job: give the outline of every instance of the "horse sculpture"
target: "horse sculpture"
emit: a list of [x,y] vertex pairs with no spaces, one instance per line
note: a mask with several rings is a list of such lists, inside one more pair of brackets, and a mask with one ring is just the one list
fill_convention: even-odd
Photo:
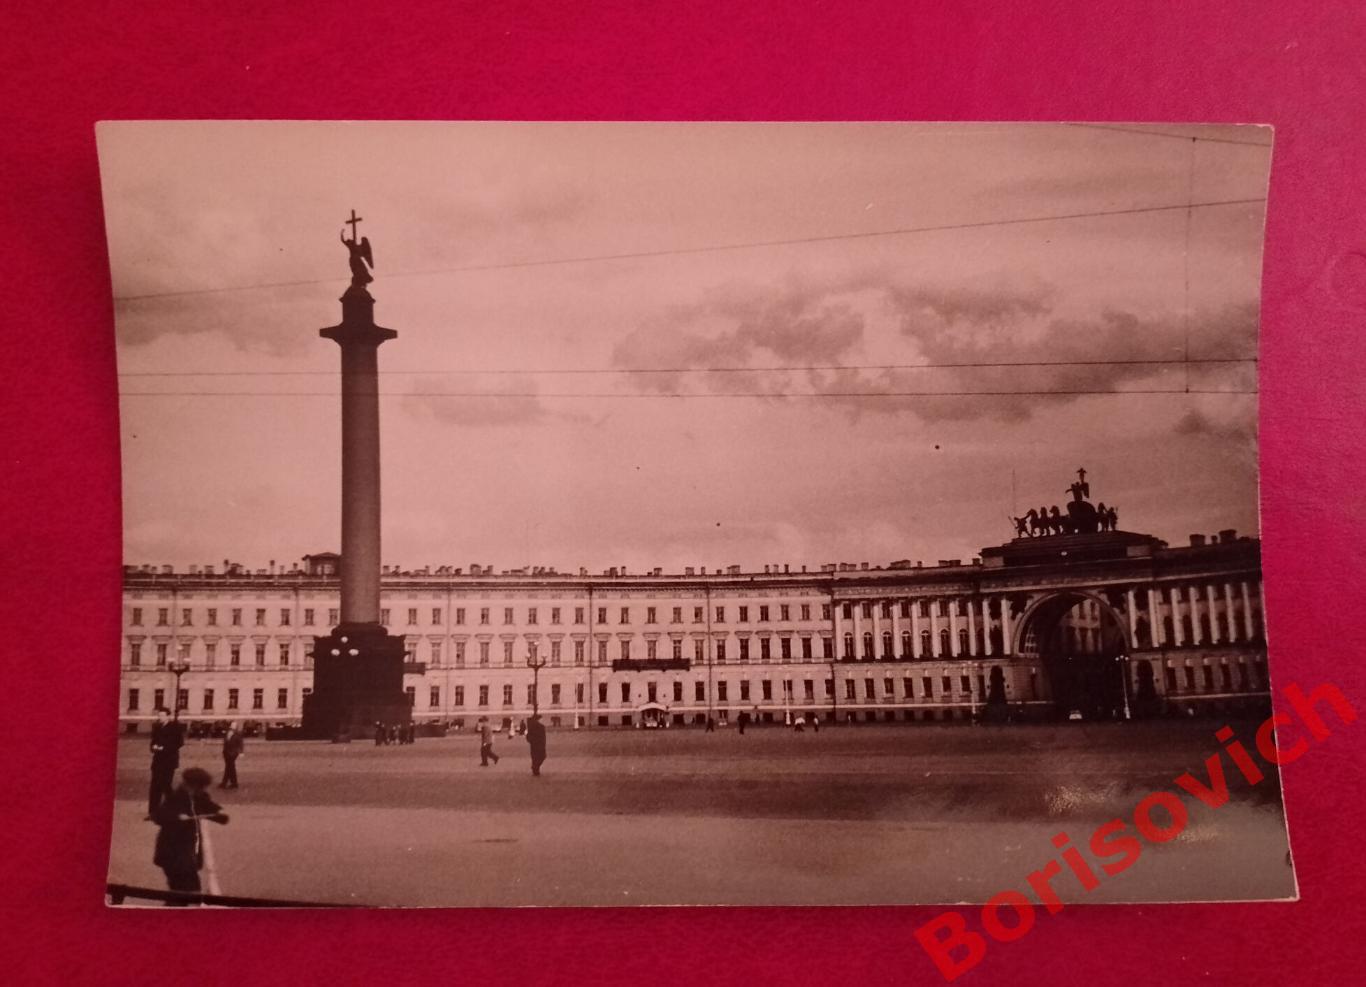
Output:
[[1102,502],[1094,506],[1086,499],[1090,492],[1089,484],[1085,483],[1085,470],[1078,470],[1079,480],[1068,487],[1073,499],[1067,503],[1065,513],[1057,506],[1032,508],[1022,517],[1009,516],[1015,527],[1017,538],[1067,534],[1087,534],[1117,531],[1118,513],[1114,507],[1108,507]]

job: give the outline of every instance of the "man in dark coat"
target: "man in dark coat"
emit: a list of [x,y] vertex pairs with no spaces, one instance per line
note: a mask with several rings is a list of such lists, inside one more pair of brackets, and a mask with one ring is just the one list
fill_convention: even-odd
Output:
[[[206,793],[212,778],[204,769],[191,767],[182,772],[182,784],[168,793],[154,813],[154,818],[159,827],[153,861],[165,873],[169,890],[185,892],[199,892],[201,888],[199,873],[203,865],[203,838],[200,827],[205,818],[219,824],[228,823],[228,817]],[[181,906],[185,902],[170,902]]]
[[244,740],[240,724],[234,720],[230,725],[227,733],[224,738],[222,752],[224,763],[224,771],[220,787],[235,789],[239,787],[236,766],[237,759],[243,753],[244,745]]
[[737,718],[738,729],[739,735],[744,735],[747,724],[748,725],[750,717],[748,711],[741,711]]
[[168,710],[161,708],[156,711],[156,722],[152,729],[150,749],[152,757],[148,804],[148,819],[152,818],[165,797],[171,792],[176,770],[179,764],[179,753],[184,741],[184,735],[179,723],[171,720]]
[[546,757],[546,731],[539,715],[537,714],[531,717],[527,724],[526,731],[526,736],[530,749],[532,775],[540,776],[540,768]]

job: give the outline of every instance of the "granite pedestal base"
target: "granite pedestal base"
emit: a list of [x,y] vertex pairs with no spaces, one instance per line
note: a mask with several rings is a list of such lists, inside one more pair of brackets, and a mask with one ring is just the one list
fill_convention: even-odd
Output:
[[326,636],[315,638],[313,691],[303,700],[303,732],[308,737],[318,739],[337,739],[343,736],[357,738],[372,735],[377,722],[387,725],[407,725],[411,720],[411,705],[403,687],[405,651],[403,637],[390,635],[382,626],[375,624],[342,624]]

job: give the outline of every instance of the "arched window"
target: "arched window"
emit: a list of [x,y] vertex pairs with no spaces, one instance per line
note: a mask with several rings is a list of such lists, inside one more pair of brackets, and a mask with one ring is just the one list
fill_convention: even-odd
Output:
[[1136,647],[1143,648],[1148,648],[1152,646],[1151,637],[1151,631],[1147,617],[1139,617],[1135,624],[1135,638]]
[[845,659],[851,659],[855,658],[854,645],[854,637],[851,633],[844,636],[844,655]]
[[932,657],[933,652],[932,647],[932,636],[930,630],[921,630],[920,635],[921,658],[925,658]]
[[863,644],[863,656],[866,660],[875,658],[874,645],[874,638],[872,632],[865,632],[863,635],[862,646]]
[[912,639],[910,631],[903,631],[901,637],[901,656],[909,659],[912,655]]
[[951,654],[951,640],[949,631],[941,628],[939,638],[939,656],[946,657]]
[[959,628],[959,654],[964,655],[968,654],[970,650],[970,640],[968,632],[966,628]]
[[882,657],[886,659],[891,659],[895,657],[893,634],[889,631],[882,634]]
[[1193,624],[1189,615],[1183,615],[1182,620],[1183,643],[1190,646],[1194,641]]

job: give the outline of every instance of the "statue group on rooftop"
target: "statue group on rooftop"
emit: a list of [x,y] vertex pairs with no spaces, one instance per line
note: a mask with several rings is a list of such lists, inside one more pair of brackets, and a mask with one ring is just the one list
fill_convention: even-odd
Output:
[[1073,499],[1068,503],[1065,515],[1057,505],[1035,509],[1031,508],[1024,516],[1011,518],[1015,526],[1017,537],[1038,537],[1066,534],[1081,534],[1116,531],[1118,523],[1118,513],[1116,507],[1108,507],[1102,502],[1094,506],[1086,500],[1090,492],[1089,485],[1085,479],[1086,470],[1078,469],[1079,479],[1071,484],[1068,489]]

